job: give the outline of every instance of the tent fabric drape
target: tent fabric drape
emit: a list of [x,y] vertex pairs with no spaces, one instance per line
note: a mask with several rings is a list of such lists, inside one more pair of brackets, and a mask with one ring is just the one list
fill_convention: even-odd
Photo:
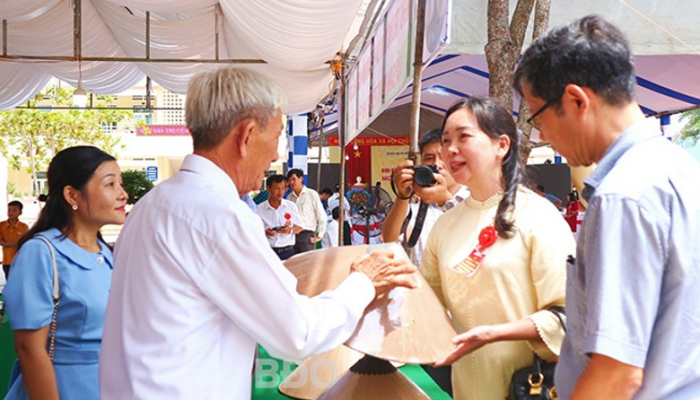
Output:
[[[241,65],[265,73],[280,83],[288,99],[284,112],[291,114],[306,112],[330,91],[333,79],[328,63],[340,49],[364,0],[326,0],[322,2],[307,0],[140,0],[82,0],[82,57],[117,57],[146,58],[146,11],[150,11],[150,57],[174,59],[214,59],[216,55],[215,35],[219,33],[219,59],[263,59],[267,64]],[[221,65],[208,63],[131,63],[100,61],[80,62],[48,61],[9,60],[0,60],[0,109],[8,109],[24,103],[39,91],[53,75],[76,87],[80,77],[86,91],[101,94],[119,93],[136,84],[147,75],[172,92],[185,93],[190,78],[199,71]],[[0,19],[7,19],[7,55],[54,56],[73,56],[73,0],[24,0],[0,2]]]

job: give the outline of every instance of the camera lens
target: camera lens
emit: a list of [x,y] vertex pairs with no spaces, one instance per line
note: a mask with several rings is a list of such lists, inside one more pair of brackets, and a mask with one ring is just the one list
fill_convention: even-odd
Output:
[[437,172],[437,168],[434,167],[434,166],[420,165],[414,167],[414,182],[418,185],[422,187],[428,187],[433,185],[437,182],[432,174]]

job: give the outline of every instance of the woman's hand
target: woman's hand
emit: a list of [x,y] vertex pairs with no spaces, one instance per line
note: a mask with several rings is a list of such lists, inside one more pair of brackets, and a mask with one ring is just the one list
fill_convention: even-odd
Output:
[[453,338],[453,343],[457,345],[454,351],[442,360],[437,361],[434,365],[436,367],[452,364],[464,356],[494,341],[496,336],[492,325],[482,325],[474,328]]
[[453,343],[457,345],[456,349],[449,355],[442,360],[435,363],[436,367],[452,364],[464,356],[490,343],[509,340],[541,340],[534,322],[527,317],[517,321],[502,324],[477,326],[464,333],[458,335],[453,339]]

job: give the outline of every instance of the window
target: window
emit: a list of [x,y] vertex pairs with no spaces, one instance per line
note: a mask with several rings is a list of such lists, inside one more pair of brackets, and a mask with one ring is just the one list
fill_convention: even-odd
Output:
[[101,129],[104,133],[108,134],[117,132],[117,124],[116,122],[110,123],[101,122]]

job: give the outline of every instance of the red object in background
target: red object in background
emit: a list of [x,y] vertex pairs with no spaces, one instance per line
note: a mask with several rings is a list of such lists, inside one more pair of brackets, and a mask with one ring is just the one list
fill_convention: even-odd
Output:
[[573,200],[566,206],[565,219],[571,228],[572,232],[576,233],[578,229],[578,215],[580,211],[580,204],[579,200]]
[[362,183],[372,186],[371,177],[371,146],[358,146],[358,150],[354,150],[352,145],[346,146],[346,152],[348,159],[346,162],[347,172],[347,176],[346,178],[349,185],[355,185],[357,176],[360,176]]
[[[358,224],[356,225],[352,225],[351,229],[360,233],[361,235],[366,237],[366,225]],[[370,232],[378,230],[381,228],[381,222],[378,221],[373,223],[369,226]]]
[[[355,143],[359,146],[399,146],[403,145],[408,146],[409,144],[409,139],[407,136],[395,137],[379,136],[374,137],[356,137],[348,144],[348,148],[351,148]],[[339,140],[338,136],[329,136],[329,146],[339,146]]]

